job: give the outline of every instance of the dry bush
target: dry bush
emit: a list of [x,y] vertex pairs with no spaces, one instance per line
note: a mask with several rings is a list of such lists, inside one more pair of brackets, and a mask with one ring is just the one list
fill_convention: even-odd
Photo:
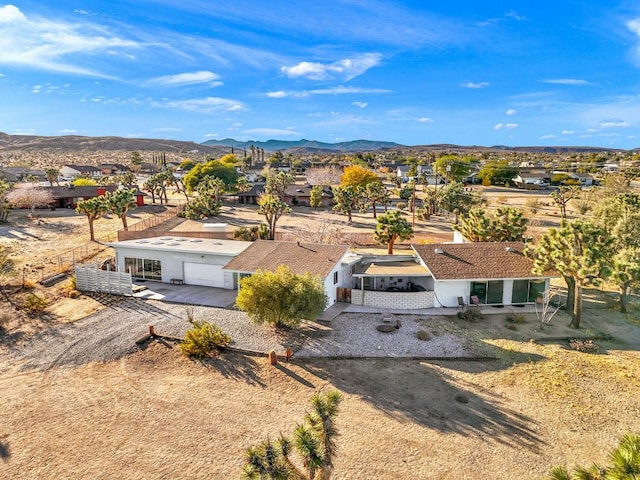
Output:
[[588,353],[599,353],[599,347],[591,340],[570,339],[569,343],[569,347],[574,350],[581,352]]
[[25,299],[22,304],[22,307],[27,313],[32,314],[40,313],[46,309],[48,303],[47,300],[31,292]]
[[535,198],[528,198],[525,203],[525,205],[531,214],[534,215],[538,212],[541,205],[539,199]]
[[180,345],[180,349],[183,354],[191,358],[196,358],[200,359],[208,356],[218,351],[219,348],[226,346],[231,342],[231,337],[223,332],[218,326],[213,323],[205,321],[193,321],[193,327],[186,332],[185,339]]
[[423,329],[416,331],[416,338],[420,339],[418,340],[426,341],[430,339],[431,337],[431,335],[425,330],[421,330]]

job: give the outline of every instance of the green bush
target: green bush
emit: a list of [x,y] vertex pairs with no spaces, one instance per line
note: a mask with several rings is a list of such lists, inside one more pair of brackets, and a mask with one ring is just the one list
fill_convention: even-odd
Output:
[[224,333],[218,326],[213,323],[205,321],[193,321],[193,327],[186,332],[184,341],[180,345],[181,352],[187,357],[200,359],[210,355],[212,352],[216,351],[221,347],[227,346],[231,341],[230,336]]
[[521,324],[526,322],[524,314],[512,312],[506,315],[506,321],[513,324]]
[[404,202],[397,202],[396,206],[398,210],[405,210],[407,208],[407,204]]
[[24,310],[31,314],[41,312],[45,310],[47,305],[47,300],[36,295],[32,293],[27,296],[22,306]]
[[423,329],[416,331],[416,335],[417,339],[424,341],[426,341],[430,339],[431,337],[429,333],[425,330],[421,330]]
[[479,309],[475,308],[469,308],[465,310],[457,313],[458,318],[468,322],[476,322],[482,319],[482,315]]

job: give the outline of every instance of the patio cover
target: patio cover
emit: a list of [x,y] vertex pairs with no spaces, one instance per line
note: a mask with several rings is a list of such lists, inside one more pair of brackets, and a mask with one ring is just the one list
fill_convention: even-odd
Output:
[[431,272],[427,268],[422,265],[412,261],[400,261],[396,262],[391,262],[373,263],[369,264],[363,272],[352,274],[356,277],[371,276],[414,276],[431,276]]

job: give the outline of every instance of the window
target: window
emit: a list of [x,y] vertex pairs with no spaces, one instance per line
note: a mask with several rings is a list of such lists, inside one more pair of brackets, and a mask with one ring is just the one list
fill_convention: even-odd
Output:
[[125,257],[125,271],[131,273],[132,277],[155,280],[161,280],[161,262],[157,260]]
[[527,279],[523,280],[514,280],[512,294],[512,303],[531,303],[536,301],[536,299],[543,296],[546,284],[545,279]]
[[[477,296],[480,303],[487,304],[502,304],[503,300],[503,280],[492,280],[494,281],[480,282],[471,282],[471,286],[470,297]],[[471,304],[471,297],[470,302]]]
[[333,281],[334,285],[338,283],[338,271],[335,271],[333,275]]

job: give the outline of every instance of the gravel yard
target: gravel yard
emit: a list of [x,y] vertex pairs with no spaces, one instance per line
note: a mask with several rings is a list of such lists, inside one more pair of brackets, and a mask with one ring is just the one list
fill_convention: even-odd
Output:
[[[450,333],[443,332],[441,327],[446,320],[413,315],[391,315],[389,325],[401,322],[401,327],[385,334],[375,329],[381,322],[378,315],[362,313],[343,313],[328,324],[304,322],[299,329],[277,331],[267,325],[255,325],[244,312],[211,307],[196,307],[123,297],[105,297],[106,308],[75,323],[61,325],[44,331],[21,346],[13,348],[10,354],[26,368],[49,368],[60,365],[82,365],[93,361],[106,362],[121,358],[136,350],[135,341],[147,333],[150,325],[154,325],[157,334],[182,338],[189,327],[188,318],[207,320],[215,323],[232,338],[232,346],[240,349],[263,352],[271,350],[282,352],[288,347],[292,347],[296,357],[461,357],[467,355],[459,339]],[[429,332],[429,340],[420,340],[415,336],[418,329]]]

